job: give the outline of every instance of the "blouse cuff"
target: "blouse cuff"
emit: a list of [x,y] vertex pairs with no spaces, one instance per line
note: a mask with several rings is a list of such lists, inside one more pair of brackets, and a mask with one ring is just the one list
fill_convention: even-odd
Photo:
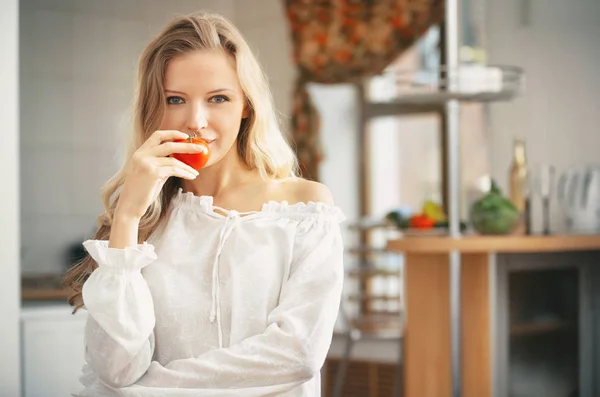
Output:
[[154,249],[154,246],[145,242],[132,247],[127,247],[123,249],[112,248],[108,248],[109,240],[86,240],[83,245],[92,258],[95,260],[99,267],[110,268],[122,271],[132,271],[139,270],[157,259]]

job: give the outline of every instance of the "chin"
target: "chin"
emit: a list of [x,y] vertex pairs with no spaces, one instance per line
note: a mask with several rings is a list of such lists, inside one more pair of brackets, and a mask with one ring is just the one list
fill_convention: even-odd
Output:
[[213,157],[211,153],[211,156],[206,164],[203,168],[204,169],[210,168],[218,163],[222,160],[222,156],[221,155],[217,155]]

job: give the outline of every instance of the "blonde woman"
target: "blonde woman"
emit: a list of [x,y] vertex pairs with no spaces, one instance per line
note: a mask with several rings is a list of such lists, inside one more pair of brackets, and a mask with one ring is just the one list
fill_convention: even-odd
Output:
[[[87,364],[81,379],[84,388],[76,396],[320,396],[320,371],[329,347],[341,297],[343,247],[339,223],[345,218],[324,185],[295,177],[296,158],[278,128],[268,86],[258,64],[240,33],[225,18],[201,13],[175,19],[147,47],[140,58],[134,134],[126,165],[103,188],[104,211],[95,239],[83,242],[90,256],[69,271],[65,281],[74,290],[69,303],[89,312],[85,339]],[[187,142],[174,142],[195,134],[207,142],[211,153],[207,164],[198,171],[175,158],[177,153],[200,153],[203,147]]]

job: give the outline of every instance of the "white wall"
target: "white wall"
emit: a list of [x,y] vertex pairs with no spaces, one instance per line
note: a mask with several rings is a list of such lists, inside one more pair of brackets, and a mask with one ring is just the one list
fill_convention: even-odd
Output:
[[[358,166],[356,160],[358,152],[358,123],[357,94],[355,88],[351,85],[343,84],[335,85],[309,84],[309,92],[314,104],[319,113],[321,127],[320,132],[324,158],[320,166],[320,180],[329,187],[336,201],[350,222],[356,219],[360,210],[359,205]],[[348,246],[357,241],[355,233],[345,232],[344,240]]]
[[0,4],[0,53],[2,57],[0,64],[0,97],[3,98],[0,108],[0,119],[2,123],[0,130],[0,168],[2,172],[2,184],[3,192],[0,197],[0,260],[0,396],[20,396],[20,367],[19,346],[19,290],[19,216],[18,163],[18,97],[18,0],[3,0]]
[[[525,68],[527,82],[525,96],[511,103],[491,104],[491,159],[493,174],[501,186],[506,188],[513,136],[520,135],[526,139],[530,165],[551,164],[560,172],[571,166],[591,162],[600,163],[600,103],[598,97],[600,90],[600,75],[597,68],[600,63],[600,46],[597,41],[600,36],[600,3],[596,0],[550,0],[542,2],[530,1],[530,21],[527,25],[520,22],[520,2],[489,1],[488,24],[487,28],[490,56],[493,63],[518,65]],[[552,212],[552,226],[555,231],[562,227],[562,217],[554,196]],[[534,230],[541,230],[541,215],[540,204],[537,200],[534,204]]]

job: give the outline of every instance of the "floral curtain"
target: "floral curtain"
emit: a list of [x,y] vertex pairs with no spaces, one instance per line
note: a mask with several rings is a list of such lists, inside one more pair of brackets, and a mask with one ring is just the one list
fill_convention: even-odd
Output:
[[305,86],[310,82],[329,84],[358,82],[366,77],[378,74],[416,41],[429,27],[442,21],[444,0],[284,0],[293,43],[293,56],[299,72],[293,100],[292,117],[292,136],[303,176],[318,181],[318,166],[323,157],[319,136],[319,118]]

